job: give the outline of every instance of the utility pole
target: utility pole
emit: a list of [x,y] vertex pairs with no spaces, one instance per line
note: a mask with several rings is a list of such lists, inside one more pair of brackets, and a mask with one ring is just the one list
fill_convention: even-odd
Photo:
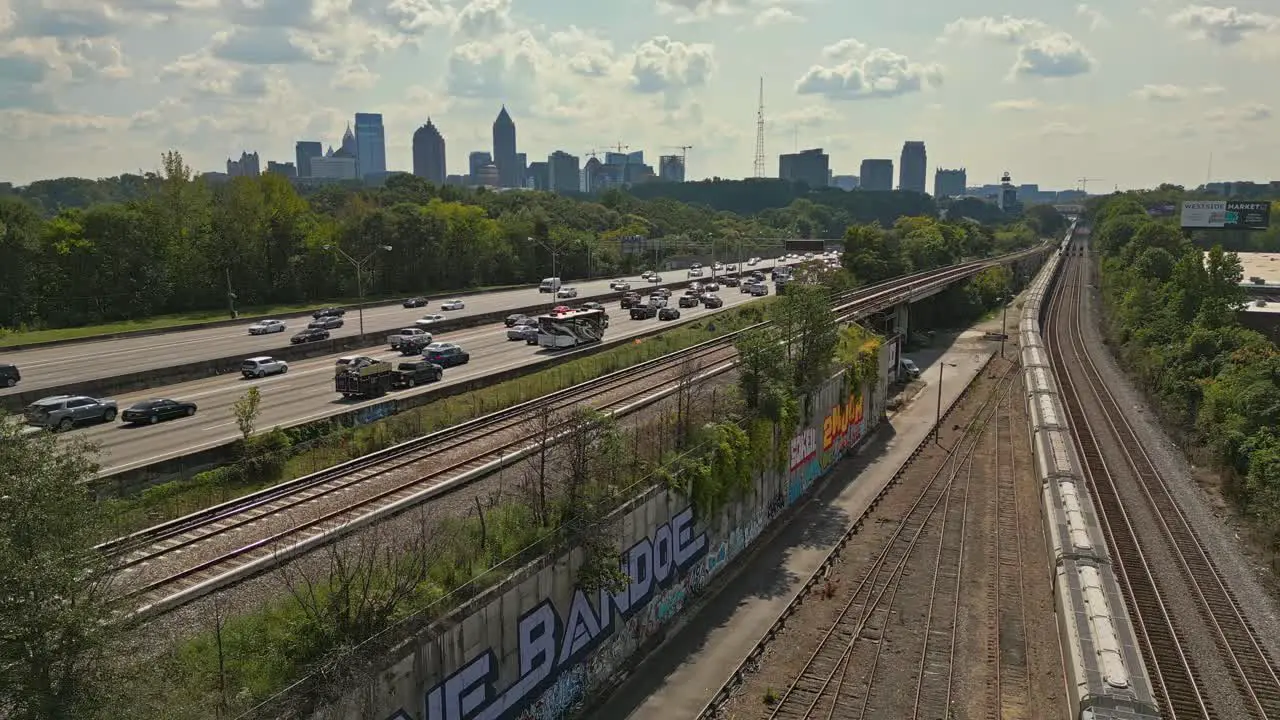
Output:
[[393,248],[389,245],[380,245],[362,259],[356,259],[335,245],[324,245],[324,250],[335,250],[355,268],[356,272],[359,303],[358,307],[360,336],[364,336],[365,332],[363,322],[364,289],[363,282],[363,275],[367,264],[380,252],[390,252]]

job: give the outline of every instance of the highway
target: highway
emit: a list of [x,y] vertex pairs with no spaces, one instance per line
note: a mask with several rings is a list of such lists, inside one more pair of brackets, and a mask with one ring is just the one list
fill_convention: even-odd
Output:
[[[0,389],[0,395],[49,387],[241,354],[250,357],[287,345],[291,336],[306,325],[310,318],[287,319],[288,328],[285,332],[251,337],[246,330],[254,321],[248,320],[242,325],[180,331],[158,335],[101,340],[19,351],[0,350],[0,361],[18,365],[23,381],[13,389]],[[398,304],[364,309],[364,322],[366,333],[412,325],[415,320],[427,314],[441,314],[448,318],[494,312],[553,301],[552,296],[531,288],[470,296],[460,293],[457,297],[467,302],[464,310],[444,311],[440,309],[441,300],[432,300],[427,308],[406,309]],[[580,291],[577,299],[565,301],[572,305],[609,292],[610,278],[588,282],[566,282]],[[358,311],[348,310],[344,327],[330,331],[333,338],[359,335]],[[686,271],[663,272],[664,283],[686,279]],[[649,283],[631,278],[633,289],[642,291]],[[752,269],[769,270],[773,261],[765,260]]]
[[[280,426],[296,424],[445,385],[508,370],[546,356],[548,351],[506,338],[505,326],[499,324],[435,334],[436,341],[457,343],[472,356],[468,365],[445,369],[443,381],[412,389],[395,391],[381,399],[363,401],[345,400],[332,389],[335,354],[292,363],[287,374],[249,381],[237,376],[225,375],[137,393],[113,396],[121,410],[140,400],[162,397],[195,402],[200,408],[196,415],[152,425],[126,426],[119,421],[73,429],[60,437],[86,437],[101,445],[102,474],[109,474],[210,448],[240,437],[232,409],[234,402],[252,385],[259,386],[262,396],[258,431]],[[606,339],[631,336],[665,323],[655,319],[634,320],[613,301],[607,305],[611,320]],[[341,355],[365,355],[394,362],[413,360],[419,356],[403,356],[384,345],[350,351]],[[735,288],[722,288],[718,294],[725,300],[725,308],[738,306],[754,299]],[[716,313],[700,308],[682,309],[681,321]],[[672,295],[671,303],[674,307],[678,293]]]

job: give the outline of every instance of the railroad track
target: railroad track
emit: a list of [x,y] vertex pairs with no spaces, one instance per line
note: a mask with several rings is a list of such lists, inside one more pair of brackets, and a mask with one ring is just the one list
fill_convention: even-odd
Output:
[[[1163,695],[1162,708],[1169,719],[1224,717],[1224,711],[1215,709],[1204,691],[1200,674],[1186,647],[1185,623],[1193,623],[1192,618],[1172,618],[1143,550],[1139,534],[1121,500],[1118,487],[1098,443],[1100,434],[1112,433],[1117,439],[1138,486],[1152,509],[1159,532],[1182,570],[1182,579],[1199,609],[1199,623],[1211,634],[1250,714],[1258,718],[1280,718],[1280,681],[1271,660],[1228,586],[1151,460],[1114,395],[1109,391],[1088,351],[1081,327],[1081,297],[1085,268],[1084,261],[1071,255],[1050,311],[1056,339],[1049,347],[1059,380],[1064,384],[1063,396],[1091,482],[1136,625],[1140,627],[1148,645],[1143,654]],[[1085,403],[1098,411],[1096,420],[1084,411]],[[1076,367],[1083,381],[1066,369]]]
[[[888,708],[877,708],[875,675],[884,634],[902,578],[914,553],[926,538],[937,537],[938,543],[931,585],[930,622],[919,666],[919,691],[914,699],[916,717],[931,720],[937,711],[945,715],[950,698],[951,660],[954,644],[964,526],[967,518],[967,486],[972,473],[972,455],[1013,371],[1011,366],[998,381],[994,391],[965,427],[947,459],[927,480],[879,554],[863,572],[850,597],[794,681],[774,706],[770,718],[852,718],[877,717]],[[854,659],[860,637],[872,642],[871,657]],[[867,668],[861,679],[850,676]]]
[[995,673],[995,682],[990,686],[994,696],[988,707],[988,716],[994,720],[1013,720],[1031,716],[1040,709],[1033,707],[1026,628],[1027,624],[1024,586],[1022,537],[1020,531],[1020,506],[1017,495],[1017,451],[1030,445],[1015,442],[1014,411],[1015,394],[1011,393],[1005,399],[1006,411],[995,420],[996,448],[996,478],[994,498],[996,525],[989,556],[994,581],[988,585],[989,632],[988,637],[988,663]]
[[[721,373],[731,367],[736,336],[763,323],[448,429],[148,529],[98,546],[119,570],[126,599],[136,608],[135,617],[163,613],[318,545],[375,516],[380,519],[465,484],[532,445],[529,436],[483,443],[478,440],[500,438],[534,417],[629,387],[621,400],[611,400],[603,410],[610,411],[656,393],[655,378],[690,360],[721,365]],[[948,269],[931,271],[832,296],[833,311],[842,322],[870,313],[902,297],[902,286],[925,288],[972,274],[998,260],[969,262]],[[424,474],[412,468],[434,460],[444,464]],[[444,458],[475,443],[475,450]]]

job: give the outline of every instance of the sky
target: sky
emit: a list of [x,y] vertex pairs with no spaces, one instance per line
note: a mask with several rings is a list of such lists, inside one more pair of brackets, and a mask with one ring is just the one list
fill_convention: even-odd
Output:
[[1086,177],[1090,192],[1220,180],[1280,178],[1280,5],[1274,0],[1241,0],[1234,6],[1195,5],[1169,0],[1109,0],[1088,5],[1062,0],[914,0],[902,3],[849,0],[0,0],[0,181],[25,182],[63,176],[99,177],[158,169],[162,151],[176,148],[195,170],[224,170],[226,158],[257,150],[263,160],[292,161],[296,139],[336,145],[355,112],[383,113],[389,170],[411,170],[411,134],[430,117],[446,138],[449,173],[465,173],[468,152],[491,149],[491,123],[504,103],[517,124],[519,149],[535,161],[558,149],[580,156],[609,149],[645,150],[647,161],[688,148],[688,179],[752,175],[758,98],[764,80],[766,175],[777,176],[778,153],[824,147],[836,174],[857,174],[862,158],[898,158],[904,140],[926,141],[930,169],[966,167],[970,185],[996,182],[1005,170],[1018,182],[1056,189],[1078,188]]

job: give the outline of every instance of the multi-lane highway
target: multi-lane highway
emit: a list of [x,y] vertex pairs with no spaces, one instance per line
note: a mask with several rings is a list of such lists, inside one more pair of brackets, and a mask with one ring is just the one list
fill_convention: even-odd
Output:
[[[249,337],[246,330],[253,321],[238,325],[176,332],[157,335],[93,341],[19,351],[0,350],[0,361],[18,365],[24,379],[17,387],[0,391],[0,395],[56,386],[241,354],[248,357],[287,345],[292,334],[306,326],[307,318],[289,320],[286,332]],[[552,296],[531,288],[468,296],[462,293],[457,296],[466,302],[465,310],[440,311],[441,300],[432,300],[428,308],[405,309],[398,304],[364,309],[364,322],[366,333],[410,325],[425,314],[440,314],[450,318],[495,312],[553,301]],[[610,293],[609,279],[586,282],[567,282],[577,289],[580,295],[567,303],[576,304],[597,295]],[[334,338],[358,335],[359,329],[357,311],[348,311],[344,328],[330,331]],[[668,271],[663,276],[664,283],[685,280],[686,271]],[[633,278],[633,288],[642,292],[649,284]],[[753,269],[768,270],[773,262],[766,259]]]
[[[252,385],[257,385],[262,393],[261,412],[257,425],[260,430],[309,421],[383,401],[393,396],[424,392],[444,384],[454,383],[514,368],[546,356],[548,351],[506,338],[505,326],[496,324],[437,334],[437,341],[457,343],[470,353],[471,361],[467,365],[446,369],[442,382],[395,392],[381,400],[345,401],[333,390],[334,355],[292,363],[287,374],[251,381],[230,375],[190,382],[144,392],[114,396],[121,410],[140,400],[161,397],[196,402],[200,409],[196,415],[153,425],[133,427],[117,422],[71,430],[62,437],[87,437],[102,446],[102,473],[108,474],[191,453],[228,442],[240,436],[231,406]],[[605,337],[611,339],[634,335],[661,325],[674,325],[657,319],[633,320],[612,301],[608,307],[612,321]],[[342,354],[361,354],[394,362],[416,359],[391,351],[386,344]],[[735,288],[723,288],[719,294],[725,301],[725,308],[737,306],[754,299]],[[683,321],[715,313],[699,308],[681,310]],[[671,298],[674,307],[678,293]]]

